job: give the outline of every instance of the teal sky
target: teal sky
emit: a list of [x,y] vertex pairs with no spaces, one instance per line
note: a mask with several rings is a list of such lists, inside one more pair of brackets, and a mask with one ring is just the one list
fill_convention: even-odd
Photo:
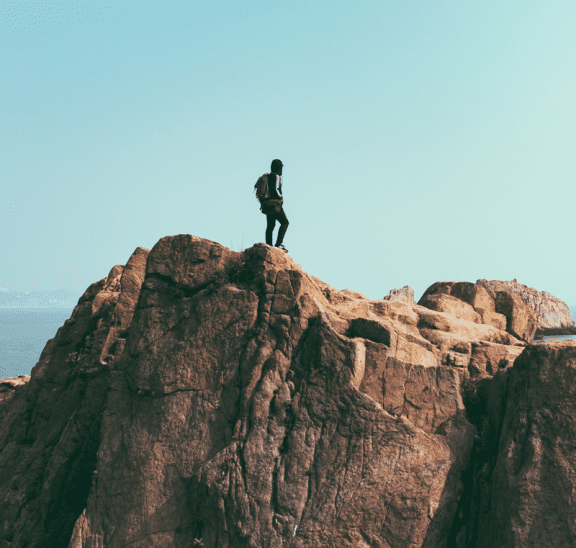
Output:
[[265,219],[251,190],[258,176],[268,171],[273,157],[284,161],[285,211],[291,223],[284,241],[293,259],[307,271],[339,289],[352,288],[378,299],[394,288],[412,285],[418,298],[431,283],[442,280],[511,279],[553,294],[574,307],[576,300],[574,239],[576,191],[576,5],[575,1],[331,1],[155,2],[121,0],[90,4],[0,2],[0,287],[20,290],[71,289],[80,295],[89,284],[105,276],[114,264],[124,264],[137,246],[151,247],[164,235],[190,233],[238,250],[264,240]]

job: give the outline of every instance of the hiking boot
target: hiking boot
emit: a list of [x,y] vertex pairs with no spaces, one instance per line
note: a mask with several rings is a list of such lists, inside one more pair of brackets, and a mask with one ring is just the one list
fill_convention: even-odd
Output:
[[277,245],[276,247],[281,250],[287,253],[288,253],[288,251],[283,244],[279,244],[281,245]]

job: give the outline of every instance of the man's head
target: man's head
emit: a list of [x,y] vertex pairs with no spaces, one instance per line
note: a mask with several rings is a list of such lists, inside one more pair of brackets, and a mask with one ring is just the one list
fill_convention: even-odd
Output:
[[274,159],[271,164],[271,172],[276,173],[280,175],[282,175],[282,171],[283,165],[280,159]]

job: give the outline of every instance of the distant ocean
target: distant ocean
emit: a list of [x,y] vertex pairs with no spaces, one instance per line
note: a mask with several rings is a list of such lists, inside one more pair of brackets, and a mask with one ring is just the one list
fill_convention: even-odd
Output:
[[28,308],[0,307],[0,379],[21,375],[29,375],[32,369],[37,362],[44,347],[49,339],[54,337],[58,329],[71,314],[73,309],[61,307],[57,308],[30,307]]
[[[6,308],[0,307],[0,379],[20,375],[28,375],[37,362],[44,347],[48,340],[54,337],[57,331],[70,316],[74,308],[43,308],[39,307],[19,308]],[[545,340],[562,340],[568,338],[576,339],[576,335],[545,337]],[[576,318],[576,307],[571,307],[572,318]]]
[[538,339],[536,340],[551,341],[559,341],[567,339],[576,339],[576,335],[553,335],[551,336],[545,336],[541,338],[543,339]]

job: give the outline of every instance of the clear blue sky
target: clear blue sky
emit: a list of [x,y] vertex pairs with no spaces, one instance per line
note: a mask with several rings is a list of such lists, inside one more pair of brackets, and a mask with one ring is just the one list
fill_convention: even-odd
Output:
[[162,2],[117,0],[90,4],[4,2],[0,3],[0,287],[23,290],[65,288],[81,293],[91,283],[105,276],[114,264],[124,264],[137,246],[151,247],[162,236],[189,232],[238,250],[264,240],[265,222],[251,189],[275,157],[284,161],[285,210],[291,223],[285,241],[292,257],[307,271],[339,289],[352,288],[376,299],[408,283],[419,296],[433,282],[443,280],[512,279],[552,294],[576,306],[574,235],[576,192],[576,6],[575,1],[306,1]]

